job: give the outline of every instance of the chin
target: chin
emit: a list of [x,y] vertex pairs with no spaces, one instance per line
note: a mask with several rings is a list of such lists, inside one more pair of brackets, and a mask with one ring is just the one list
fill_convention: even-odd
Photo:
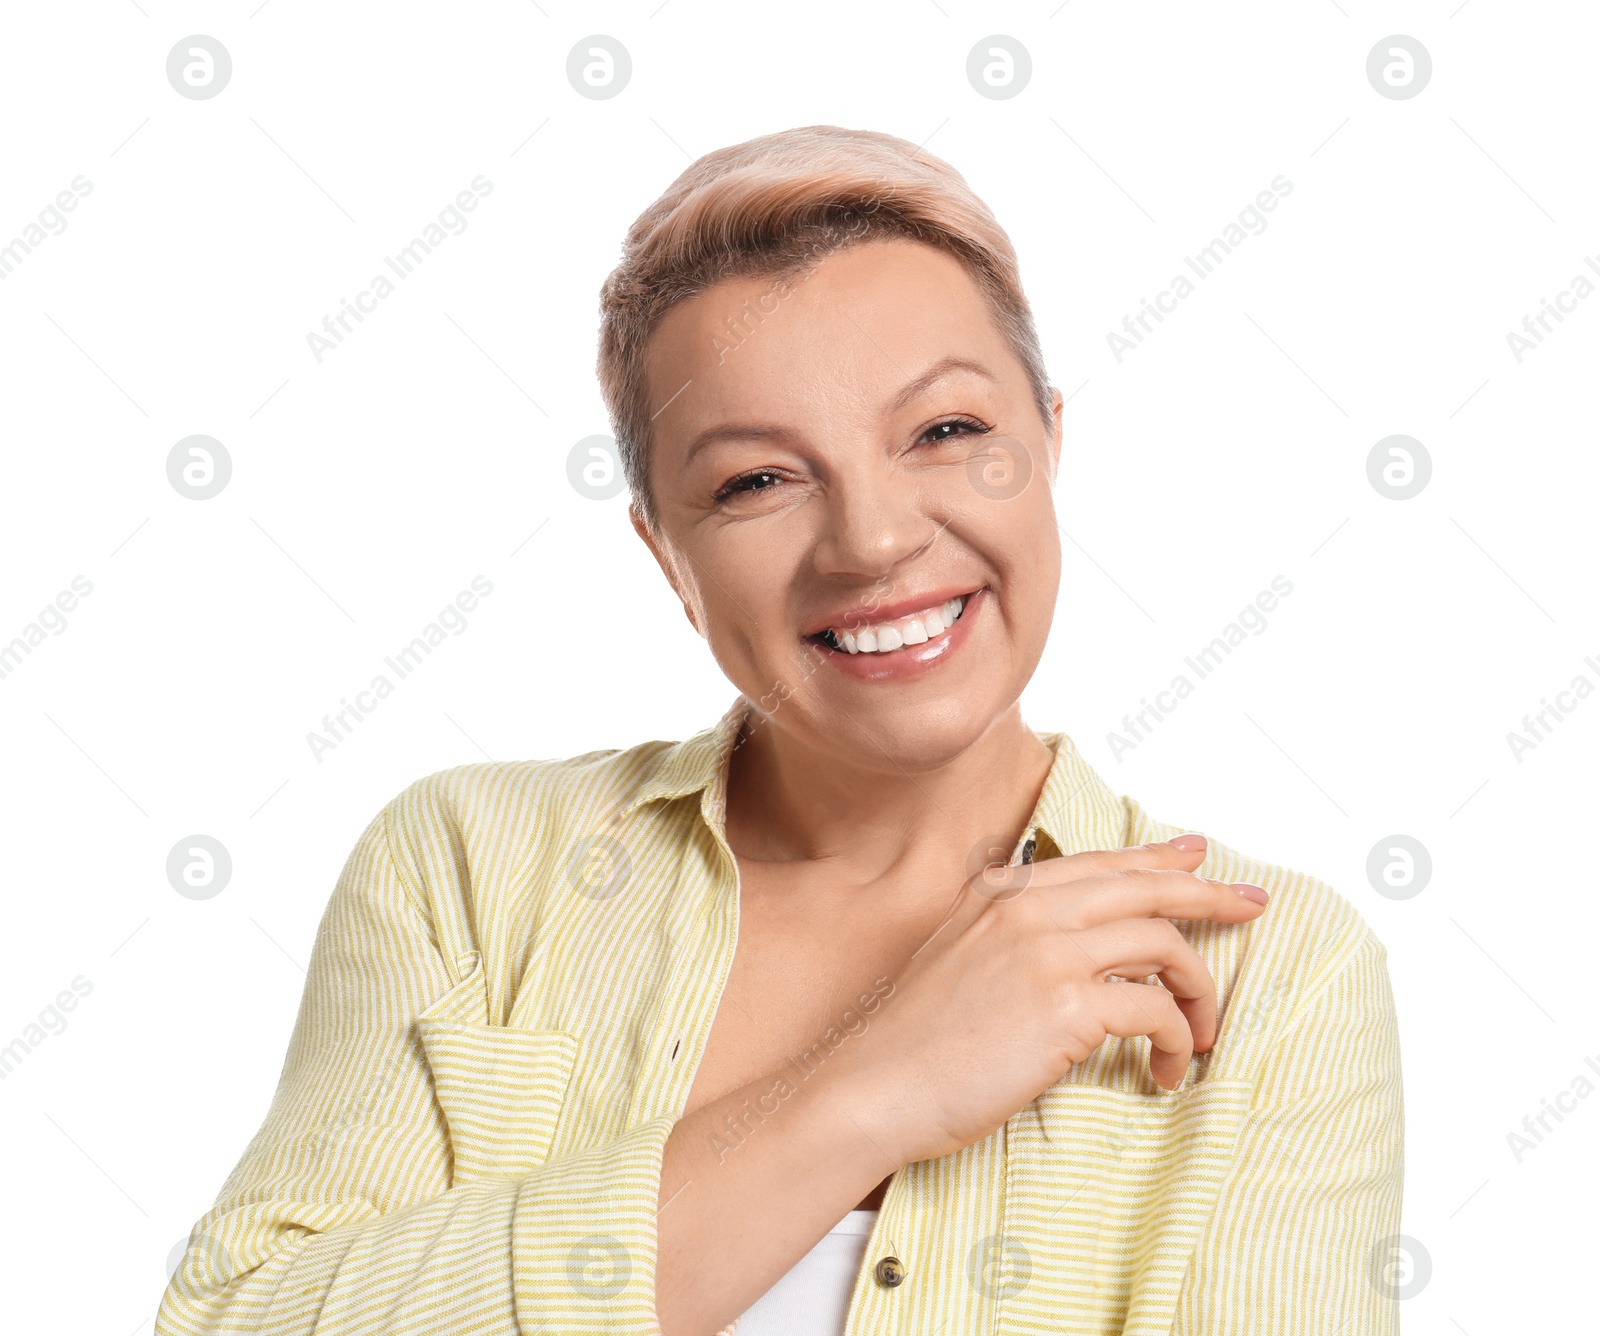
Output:
[[807,722],[809,733],[835,752],[846,746],[853,766],[895,774],[914,774],[934,771],[958,758],[983,737],[1008,708],[1015,695],[990,689],[978,700],[970,690],[936,694],[920,691],[899,696],[889,692],[863,703],[842,703],[840,709],[829,709],[819,698],[820,716]]

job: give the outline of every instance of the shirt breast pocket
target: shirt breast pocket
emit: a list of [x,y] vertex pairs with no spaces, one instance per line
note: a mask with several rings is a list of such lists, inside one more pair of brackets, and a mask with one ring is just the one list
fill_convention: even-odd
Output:
[[1009,1271],[995,1286],[1001,1312],[1000,1331],[1042,1328],[1084,1336],[1167,1330],[1190,1252],[1213,1205],[1254,1092],[1247,1081],[1206,1079],[1174,1092],[1141,1093],[1088,1083],[1058,1082],[1008,1122],[1007,1223],[998,1245]]
[[530,1030],[436,1017],[418,1019],[417,1024],[432,1073],[436,1096],[448,1125],[453,1157],[452,1185],[527,1174],[547,1161],[565,1101],[579,1046],[578,1036],[559,1030]]

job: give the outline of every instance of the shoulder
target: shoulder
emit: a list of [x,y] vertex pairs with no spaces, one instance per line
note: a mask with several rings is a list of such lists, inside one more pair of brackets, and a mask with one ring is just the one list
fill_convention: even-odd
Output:
[[[447,954],[457,956],[490,943],[520,940],[546,912],[548,898],[566,872],[592,876],[591,865],[616,848],[615,836],[626,826],[634,800],[680,743],[656,740],[621,749],[602,749],[563,758],[464,763],[413,779],[380,809],[364,838],[392,865],[395,879]],[[487,962],[491,970],[510,969],[506,961]]]
[[[1386,949],[1356,905],[1328,882],[1312,874],[1243,852],[1208,833],[1208,853],[1197,871],[1200,875],[1227,881],[1247,881],[1262,886],[1271,896],[1266,912],[1247,925],[1219,925],[1207,920],[1183,921],[1177,924],[1211,970],[1217,988],[1221,1026],[1215,1054],[1219,1060],[1227,1053],[1244,1063],[1262,1055],[1252,1052],[1269,1034],[1284,1035],[1292,1022],[1326,996],[1332,986],[1356,973],[1375,981],[1386,973]],[[1128,816],[1128,844],[1166,841],[1186,829],[1154,819],[1134,798],[1122,797]]]
[[[1254,856],[1207,833],[1205,859],[1197,870],[1204,877],[1215,877],[1228,882],[1254,882],[1272,896],[1273,905],[1286,911],[1276,916],[1299,936],[1325,942],[1344,942],[1347,947],[1372,930],[1351,900],[1314,875]],[[1187,828],[1153,818],[1133,797],[1122,799],[1128,813],[1128,842],[1138,846],[1183,834]]]
[[[1254,856],[1208,834],[1208,852],[1198,871],[1202,876],[1230,881],[1248,881],[1264,887],[1272,897],[1271,908],[1280,911],[1272,916],[1276,932],[1290,934],[1308,948],[1326,949],[1353,948],[1361,938],[1371,935],[1371,928],[1352,901],[1328,883],[1312,874]],[[1128,814],[1129,844],[1164,841],[1184,832],[1185,827],[1172,825],[1152,817],[1134,798],[1122,798]],[[1257,923],[1264,926],[1268,919],[1264,915]]]
[[561,859],[575,842],[600,840],[625,819],[632,800],[678,743],[651,740],[625,749],[601,749],[564,758],[458,764],[417,778],[392,797],[379,814],[395,861],[426,899],[437,900],[433,892],[441,883],[460,891],[491,876],[502,882],[526,873],[535,860]]
[[678,743],[651,740],[625,749],[601,749],[564,758],[464,763],[416,778],[392,798],[386,807],[393,830],[414,831],[443,823],[459,826],[468,821],[496,824],[515,821],[519,814],[536,811],[553,816],[576,810],[591,812],[621,805],[656,771],[664,755]]

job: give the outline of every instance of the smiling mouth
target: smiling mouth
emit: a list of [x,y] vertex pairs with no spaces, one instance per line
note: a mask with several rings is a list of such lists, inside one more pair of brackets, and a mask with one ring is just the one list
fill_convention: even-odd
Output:
[[932,607],[903,617],[862,624],[851,631],[831,627],[809,638],[834,650],[849,654],[888,654],[921,645],[945,635],[961,616],[972,595],[960,595]]

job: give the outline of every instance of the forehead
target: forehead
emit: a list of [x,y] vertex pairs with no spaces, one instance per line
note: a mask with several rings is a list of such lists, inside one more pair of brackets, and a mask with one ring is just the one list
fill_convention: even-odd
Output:
[[645,366],[657,439],[676,437],[730,413],[780,418],[804,411],[875,412],[900,386],[941,357],[962,357],[985,364],[999,377],[1011,369],[1007,350],[982,292],[964,265],[946,252],[909,240],[869,241],[826,256],[798,274],[727,279],[673,308],[659,325],[646,349]]

